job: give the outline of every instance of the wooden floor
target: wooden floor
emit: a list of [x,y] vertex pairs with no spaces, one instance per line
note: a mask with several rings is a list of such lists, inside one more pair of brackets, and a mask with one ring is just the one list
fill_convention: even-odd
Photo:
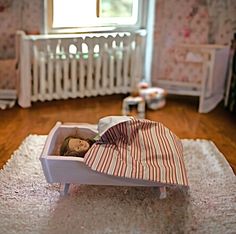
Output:
[[[33,103],[32,107],[27,109],[23,109],[17,106],[11,109],[5,110],[0,110],[0,168],[2,168],[11,155],[19,146],[24,138],[30,134],[48,134],[50,130],[54,125],[56,121],[69,122],[80,122],[97,123],[100,118],[109,115],[120,115],[121,111],[122,99],[126,96],[118,95],[79,99],[60,101],[56,101],[40,103]],[[163,109],[156,111],[147,110],[146,118],[152,120],[161,122],[181,138],[199,138],[212,140],[224,155],[236,173],[236,116],[225,110],[222,105],[218,106],[215,110],[207,114],[200,114],[197,112],[198,104],[198,100],[194,98],[175,96],[169,96],[167,100],[167,104]]]

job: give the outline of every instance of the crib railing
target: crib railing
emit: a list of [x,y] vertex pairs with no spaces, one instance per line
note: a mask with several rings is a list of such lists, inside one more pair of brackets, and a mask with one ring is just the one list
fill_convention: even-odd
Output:
[[145,38],[144,34],[139,32],[133,33],[80,34],[72,35],[26,35],[22,32],[17,32],[17,50],[18,74],[18,101],[20,106],[25,107],[29,107],[32,101],[43,101],[55,99],[62,99],[120,93],[127,93],[132,91],[136,86],[137,82],[141,80],[143,71],[142,50]]

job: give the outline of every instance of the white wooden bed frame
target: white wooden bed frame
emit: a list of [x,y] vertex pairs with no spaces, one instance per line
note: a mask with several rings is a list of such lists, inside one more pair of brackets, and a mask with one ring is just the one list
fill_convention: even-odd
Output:
[[53,129],[50,132],[47,138],[44,148],[40,157],[44,174],[48,183],[61,183],[62,187],[61,194],[64,195],[68,192],[70,184],[104,185],[125,186],[136,186],[159,187],[159,198],[161,199],[166,197],[166,186],[161,183],[143,180],[124,178],[109,175],[98,172],[93,170],[86,165],[83,158],[76,157],[60,156],[58,154],[58,148],[65,137],[69,135],[74,135],[86,138],[89,137],[95,137],[98,133],[96,129],[97,125],[83,124],[76,124],[68,123],[62,124],[61,122],[57,122]]

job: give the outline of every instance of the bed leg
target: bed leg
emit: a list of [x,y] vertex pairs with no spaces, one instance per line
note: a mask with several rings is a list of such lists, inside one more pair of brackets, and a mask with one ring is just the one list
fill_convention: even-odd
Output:
[[62,196],[64,196],[68,194],[68,190],[69,190],[70,183],[66,183],[63,185],[61,185],[60,194]]
[[163,199],[166,198],[166,188],[164,185],[163,187],[159,187],[159,199]]

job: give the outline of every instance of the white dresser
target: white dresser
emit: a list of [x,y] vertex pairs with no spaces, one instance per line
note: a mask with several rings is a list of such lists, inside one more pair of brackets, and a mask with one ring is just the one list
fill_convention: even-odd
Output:
[[177,64],[183,63],[187,66],[190,64],[197,69],[201,68],[202,73],[199,74],[200,82],[189,82],[169,80],[158,80],[158,86],[167,90],[168,93],[173,94],[188,95],[195,96],[199,96],[199,107],[198,111],[201,113],[206,113],[210,111],[215,108],[218,103],[224,98],[226,77],[228,68],[229,48],[228,46],[204,44],[180,44],[175,47],[175,60]]

